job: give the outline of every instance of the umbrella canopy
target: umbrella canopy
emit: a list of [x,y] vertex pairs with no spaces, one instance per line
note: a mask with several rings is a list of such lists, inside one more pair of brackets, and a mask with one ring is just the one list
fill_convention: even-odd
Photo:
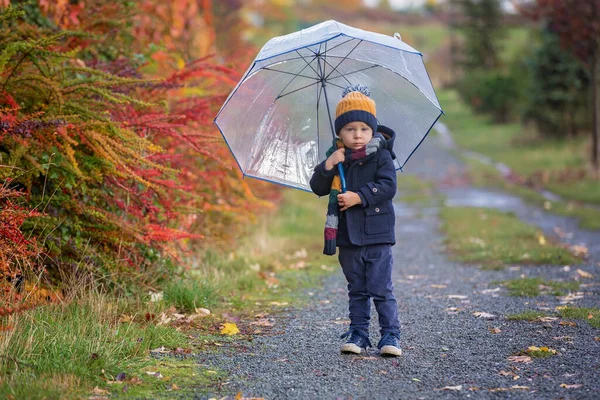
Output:
[[216,117],[215,121],[244,175],[310,191],[309,182],[315,166],[324,159],[334,137],[332,121],[335,117],[335,107],[345,87],[355,84],[367,85],[377,105],[377,118],[380,124],[388,126],[396,131],[395,152],[397,169],[401,169],[423,140],[443,112],[440,106],[419,52],[397,38],[354,28],[331,20],[288,35],[273,38],[265,44],[238,84],[229,96]]

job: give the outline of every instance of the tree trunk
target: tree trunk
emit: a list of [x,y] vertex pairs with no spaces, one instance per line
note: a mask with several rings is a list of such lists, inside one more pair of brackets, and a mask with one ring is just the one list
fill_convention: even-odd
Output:
[[597,175],[600,170],[599,159],[600,148],[599,148],[598,137],[600,133],[600,51],[596,48],[596,53],[593,57],[592,68],[592,111],[593,115],[592,138],[592,152],[591,156],[592,166]]

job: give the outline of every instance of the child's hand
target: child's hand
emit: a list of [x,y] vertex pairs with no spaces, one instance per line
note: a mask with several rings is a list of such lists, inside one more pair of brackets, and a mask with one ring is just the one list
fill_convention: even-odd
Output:
[[348,191],[348,192],[340,194],[337,197],[339,206],[342,207],[339,211],[344,211],[349,208],[355,205],[362,204],[361,198],[358,194],[354,192]]
[[345,162],[345,150],[344,148],[340,148],[333,153],[331,155],[327,160],[325,164],[325,168],[327,171],[331,170],[334,166],[341,162]]

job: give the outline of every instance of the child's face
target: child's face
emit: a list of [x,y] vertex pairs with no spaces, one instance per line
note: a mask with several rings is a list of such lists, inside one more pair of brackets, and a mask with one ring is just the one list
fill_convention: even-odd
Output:
[[372,139],[373,135],[373,131],[368,125],[363,122],[359,121],[355,121],[347,124],[340,130],[339,136],[343,142],[345,146],[353,150],[357,150],[365,145]]

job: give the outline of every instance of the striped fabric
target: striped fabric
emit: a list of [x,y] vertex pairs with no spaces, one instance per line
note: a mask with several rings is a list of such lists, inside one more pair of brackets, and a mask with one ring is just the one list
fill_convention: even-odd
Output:
[[[337,172],[333,179],[330,192],[325,226],[324,235],[324,248],[323,253],[326,255],[336,255],[336,243],[339,221],[340,209],[337,197],[341,192],[341,181]],[[345,148],[345,164],[347,165],[365,158],[372,154],[376,153],[381,148],[385,146],[385,139],[381,134],[376,133],[368,144],[359,149],[355,150]],[[326,153],[327,158],[336,150],[344,147],[342,140],[338,138],[333,146]]]

